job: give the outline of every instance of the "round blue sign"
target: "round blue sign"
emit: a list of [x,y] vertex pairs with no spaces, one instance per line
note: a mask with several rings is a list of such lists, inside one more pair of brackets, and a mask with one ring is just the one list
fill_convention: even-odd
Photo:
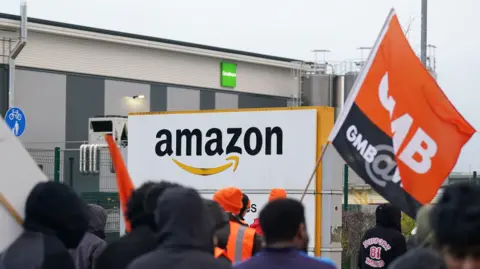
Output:
[[25,115],[21,109],[20,108],[12,107],[7,112],[5,116],[5,121],[7,125],[14,134],[16,136],[20,136],[24,133],[26,126],[26,119]]

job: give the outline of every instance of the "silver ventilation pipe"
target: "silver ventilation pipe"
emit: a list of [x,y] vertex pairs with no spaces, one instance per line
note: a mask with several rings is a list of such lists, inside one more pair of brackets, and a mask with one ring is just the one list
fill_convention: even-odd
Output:
[[342,75],[336,75],[334,78],[334,98],[335,116],[335,121],[339,116],[343,108],[344,104],[344,76]]

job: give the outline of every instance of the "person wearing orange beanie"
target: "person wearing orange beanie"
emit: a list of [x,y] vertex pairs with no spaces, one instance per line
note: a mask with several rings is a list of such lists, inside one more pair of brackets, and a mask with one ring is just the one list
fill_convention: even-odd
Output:
[[[270,202],[274,200],[287,198],[287,192],[283,189],[279,188],[276,188],[272,189],[269,195],[268,200]],[[255,222],[249,227],[255,229],[257,233],[263,236],[263,232],[260,225],[259,218],[257,218],[253,221]]]
[[243,206],[242,202],[243,196],[243,194],[241,190],[237,188],[233,187],[229,187],[227,188],[221,189],[214,193],[213,200],[214,201],[215,201],[227,212],[235,215],[239,215],[241,210]]
[[[245,260],[254,255],[262,249],[263,243],[263,238],[252,229],[243,223],[239,217],[240,214],[243,207],[243,194],[241,190],[235,187],[228,187],[219,190],[214,193],[212,200],[216,202],[228,213],[230,222],[230,230],[226,250],[228,258],[234,263]],[[236,251],[241,247],[243,251]],[[242,245],[238,245],[240,241]],[[243,238],[236,238],[239,236]]]

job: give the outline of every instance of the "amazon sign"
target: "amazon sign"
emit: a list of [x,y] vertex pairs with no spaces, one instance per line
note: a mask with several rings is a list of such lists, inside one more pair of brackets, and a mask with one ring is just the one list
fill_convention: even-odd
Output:
[[[128,116],[128,170],[136,187],[148,181],[158,181],[165,180],[196,188],[204,198],[211,199],[215,191],[221,188],[232,186],[238,187],[249,196],[252,205],[245,217],[246,222],[251,224],[268,201],[271,188],[285,188],[289,197],[299,199],[311,174],[321,150],[333,125],[333,108],[319,107],[302,107],[296,108],[243,109],[228,111],[166,112],[152,113],[133,113]],[[316,232],[315,220],[321,218],[315,214],[321,210],[316,208],[315,181],[310,185],[304,200],[308,233],[314,236]],[[309,247],[313,248],[315,240],[311,240]],[[317,179],[325,173],[317,172]]]
[[[155,152],[159,157],[172,156],[176,156],[171,160],[179,167],[185,171],[197,175],[208,176],[220,173],[233,166],[232,171],[235,172],[239,164],[241,155],[256,156],[261,153],[265,156],[275,154],[280,156],[283,152],[283,131],[281,127],[276,126],[274,127],[267,127],[262,130],[257,127],[250,127],[246,129],[235,127],[227,128],[225,132],[218,128],[211,128],[204,132],[197,128],[193,129],[181,129],[172,131],[168,129],[162,129],[157,132],[156,137],[158,141],[155,146]],[[197,167],[191,166],[178,160],[182,156],[226,156],[227,163],[214,167]]]
[[229,111],[138,113],[130,114],[128,121],[128,168],[135,186],[150,180],[168,180],[199,189],[202,193],[211,193],[222,187],[235,186],[245,190],[258,190],[263,193],[272,188],[303,189],[315,164],[317,153],[317,108],[289,108],[254,110],[250,109]]

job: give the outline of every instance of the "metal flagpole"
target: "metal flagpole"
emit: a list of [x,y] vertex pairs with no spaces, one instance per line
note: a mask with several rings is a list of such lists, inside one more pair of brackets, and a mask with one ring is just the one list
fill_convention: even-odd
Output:
[[316,173],[316,171],[323,158],[324,155],[327,149],[330,144],[330,142],[328,142],[323,149],[321,153],[313,170],[308,182],[301,197],[300,202],[303,202],[303,200],[313,179]]
[[421,3],[421,61],[426,67],[427,51],[427,8],[428,10],[427,0],[422,0]]

